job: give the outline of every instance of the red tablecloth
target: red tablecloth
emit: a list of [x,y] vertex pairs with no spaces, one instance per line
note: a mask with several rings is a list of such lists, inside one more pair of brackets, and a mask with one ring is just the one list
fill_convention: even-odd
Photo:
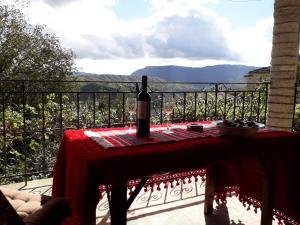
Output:
[[[125,180],[135,179],[147,175],[169,172],[184,171],[203,167],[210,164],[231,161],[222,165],[222,176],[216,176],[217,191],[221,192],[225,190],[227,185],[239,185],[241,196],[245,194],[255,199],[261,200],[261,168],[256,158],[283,155],[277,158],[280,169],[279,178],[276,185],[278,185],[276,206],[282,211],[296,220],[300,221],[298,204],[299,176],[299,165],[287,163],[292,159],[295,161],[299,160],[300,138],[294,134],[286,132],[273,132],[256,134],[252,139],[237,139],[222,137],[210,137],[190,139],[174,142],[168,142],[118,148],[105,149],[84,134],[83,130],[71,130],[65,132],[60,146],[54,171],[53,188],[53,195],[67,198],[71,203],[74,212],[66,224],[78,224],[83,225],[95,223],[95,209],[99,199],[98,184],[117,184]],[[294,199],[289,199],[290,194]],[[286,167],[286,165],[294,167],[292,168]],[[291,186],[292,182],[296,186]]]

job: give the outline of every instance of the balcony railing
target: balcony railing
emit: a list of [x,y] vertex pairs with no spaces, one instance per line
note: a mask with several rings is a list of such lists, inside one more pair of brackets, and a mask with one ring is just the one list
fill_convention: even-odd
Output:
[[[64,130],[100,127],[128,126],[129,117],[126,108],[126,97],[135,96],[141,83],[136,82],[88,81],[33,81],[1,80],[0,86],[0,184],[42,178],[51,176],[55,159],[55,154]],[[151,97],[151,122],[157,124],[166,122],[163,110],[163,99],[166,94],[171,95],[175,98],[176,104],[171,117],[172,123],[206,120],[215,120],[227,118],[236,118],[252,120],[265,123],[266,118],[269,83],[207,83],[157,82],[149,82],[149,90]],[[296,90],[297,100],[294,105],[299,108],[299,90]],[[299,120],[299,116],[296,112],[294,118]],[[299,124],[295,122],[295,128]]]

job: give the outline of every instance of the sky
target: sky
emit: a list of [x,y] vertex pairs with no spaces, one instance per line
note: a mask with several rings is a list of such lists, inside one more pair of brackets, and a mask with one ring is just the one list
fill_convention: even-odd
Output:
[[72,49],[77,56],[76,61],[79,71],[102,74],[115,74],[128,75],[138,69],[148,66],[173,65],[197,67],[220,64],[239,64],[255,66],[269,66],[271,59],[273,16],[273,8],[274,0],[31,0],[30,4],[24,11],[32,24],[46,24],[48,32],[54,33],[59,39],[64,48]]

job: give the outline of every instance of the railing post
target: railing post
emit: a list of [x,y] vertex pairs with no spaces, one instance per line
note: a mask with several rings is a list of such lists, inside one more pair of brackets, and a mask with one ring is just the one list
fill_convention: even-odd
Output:
[[297,97],[298,89],[297,91],[298,87],[298,83],[296,81],[295,84],[295,88],[294,101],[294,105],[293,116],[292,127],[292,131],[294,131],[295,127],[295,114],[297,101]]
[[46,159],[45,146],[46,148],[45,139],[45,95],[46,94],[42,93],[42,148],[43,152],[42,163],[43,172],[45,173],[46,169]]
[[60,124],[60,136],[62,139],[63,133],[63,107],[62,98],[62,94],[60,91],[59,96],[59,102],[60,116],[59,120]]
[[255,92],[251,91],[251,95],[250,108],[250,120],[253,120],[253,105],[254,93]]
[[242,95],[242,108],[241,115],[241,119],[244,120],[245,112],[245,93],[243,90]]
[[194,121],[198,120],[197,119],[197,92],[195,92],[194,97]]
[[208,94],[206,90],[205,94],[205,98],[204,109],[204,119],[206,122],[207,118],[207,105],[208,101],[207,97],[208,99]]
[[5,109],[5,103],[6,105],[5,98],[5,93],[2,93],[2,116],[3,132],[3,141],[4,155],[5,159],[4,172],[6,177],[7,173],[7,165],[8,161],[7,156],[6,139],[6,126]]
[[255,122],[260,122],[260,113],[261,99],[261,92],[259,89],[258,95],[258,99],[257,103],[258,101],[257,108],[257,121]]
[[77,129],[81,128],[80,127],[80,100],[79,102],[80,98],[79,94],[80,94],[78,91],[76,94],[77,108]]
[[[96,124],[96,94],[97,93],[93,92],[93,128],[95,128]],[[124,123],[124,119],[123,117],[123,121]],[[123,97],[124,99],[124,96]],[[124,113],[124,110],[123,111]]]
[[219,89],[218,84],[217,82],[215,85],[215,108],[214,112],[215,110],[214,114],[214,118],[216,121],[217,117],[217,112],[218,98],[218,87]]
[[264,124],[266,124],[267,114],[268,100],[269,85],[269,83],[267,82],[265,82],[265,104],[264,108],[265,106],[264,119]]
[[160,108],[160,124],[164,123],[163,122],[163,106],[164,108],[163,103],[163,97],[164,99],[163,93],[161,93],[161,97]]
[[125,126],[125,93],[122,93],[122,125]]
[[233,119],[237,118],[236,117],[236,101],[237,93],[238,92],[234,91],[234,99],[233,112]]
[[108,127],[111,127],[111,93],[108,93]]
[[26,115],[25,110],[26,110],[25,106],[26,102],[25,89],[25,81],[22,81],[22,99],[23,109],[22,107],[23,115],[23,130],[22,139],[23,145],[22,143],[23,149],[24,154],[25,152],[24,163],[24,176],[25,186],[27,186],[27,159],[28,155],[26,144],[26,138],[27,134],[26,127]]
[[187,121],[186,120],[186,92],[184,92],[184,96],[183,107],[183,122]]
[[139,87],[138,84],[140,83],[136,82],[136,95],[138,95],[140,91],[139,92]]
[[[174,108],[176,107],[174,107],[172,111],[172,124],[174,121],[174,116],[175,112],[174,114],[175,110]],[[172,96],[173,94],[173,98],[175,102],[175,106],[176,106],[175,96],[175,92],[173,92]]]
[[227,115],[226,113],[227,109],[227,91],[225,91],[224,98],[224,112],[223,119],[226,119]]

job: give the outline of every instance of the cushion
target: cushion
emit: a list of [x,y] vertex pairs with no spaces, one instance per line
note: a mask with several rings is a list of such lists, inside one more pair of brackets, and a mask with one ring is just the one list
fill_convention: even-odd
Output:
[[50,196],[28,193],[4,188],[0,187],[0,224],[15,225],[58,225],[62,223],[71,213],[71,209],[68,201],[63,198],[55,198]]
[[0,189],[7,199],[12,206],[18,214],[22,219],[30,215],[40,209],[41,209],[41,195],[34,194],[30,193],[22,192],[21,191],[4,188],[1,187]]
[[63,198],[57,198],[51,197],[53,198],[47,196],[47,199],[43,199],[46,197],[42,195],[42,204],[44,200],[45,202],[42,208],[35,212],[35,213],[28,216],[23,219],[26,225],[40,224],[45,225],[58,225],[62,223],[71,213],[71,209],[69,205],[69,202]]

